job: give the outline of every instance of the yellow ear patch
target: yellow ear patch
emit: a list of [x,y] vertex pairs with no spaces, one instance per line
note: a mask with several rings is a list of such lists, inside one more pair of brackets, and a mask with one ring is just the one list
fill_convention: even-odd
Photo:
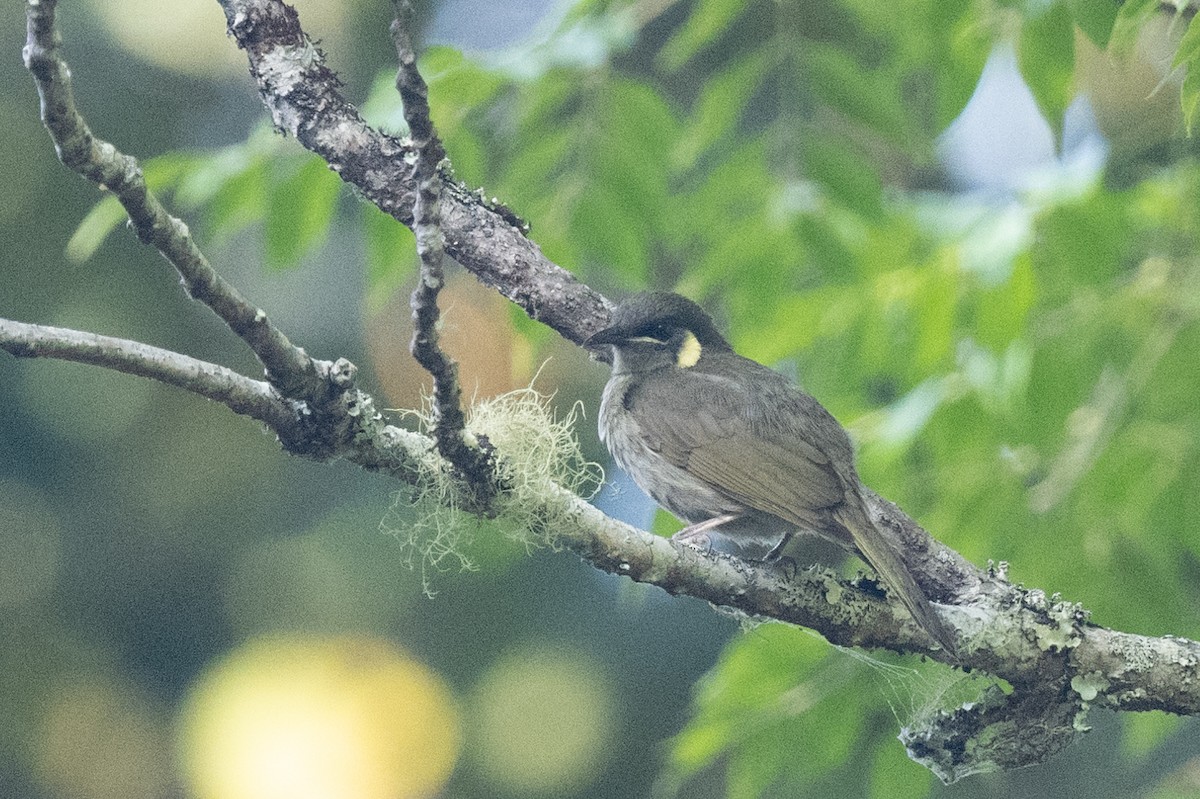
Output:
[[695,335],[691,332],[687,331],[677,351],[676,358],[676,363],[679,368],[689,368],[694,366],[700,358],[702,353],[702,347]]

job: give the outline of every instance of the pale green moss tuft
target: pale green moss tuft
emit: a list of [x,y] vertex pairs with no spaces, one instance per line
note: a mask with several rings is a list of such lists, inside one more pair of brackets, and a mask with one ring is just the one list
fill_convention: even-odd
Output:
[[[551,488],[553,484],[585,499],[593,496],[605,479],[601,466],[585,459],[573,431],[583,407],[579,403],[560,419],[551,406],[552,397],[526,387],[477,404],[467,410],[466,439],[493,448],[501,481],[505,487],[494,503],[495,517],[486,521],[460,510],[458,489],[446,464],[431,452],[421,483],[410,494],[398,494],[381,528],[400,539],[408,566],[415,568],[419,563],[426,592],[431,593],[431,575],[453,569],[468,570],[476,568],[467,552],[476,534],[485,524],[530,549],[542,546],[556,547],[558,528],[572,522],[573,512]],[[431,435],[433,418],[429,399],[420,411],[409,411],[424,434]]]

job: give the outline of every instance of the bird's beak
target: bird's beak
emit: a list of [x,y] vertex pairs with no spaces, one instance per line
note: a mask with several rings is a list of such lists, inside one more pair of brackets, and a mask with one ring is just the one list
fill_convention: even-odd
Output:
[[584,341],[583,346],[589,351],[591,359],[606,364],[612,364],[614,359],[613,351],[610,345],[616,344],[625,338],[625,334],[616,327],[609,327],[597,332]]
[[584,346],[588,348],[598,348],[607,345],[615,344],[624,338],[624,332],[614,326],[600,330],[584,341]]

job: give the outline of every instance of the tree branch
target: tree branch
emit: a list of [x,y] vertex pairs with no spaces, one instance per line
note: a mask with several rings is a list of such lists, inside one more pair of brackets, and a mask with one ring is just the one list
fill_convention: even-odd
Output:
[[410,0],[395,0],[396,16],[391,26],[399,63],[396,80],[416,157],[412,177],[416,185],[412,224],[421,265],[419,281],[410,298],[414,327],[410,350],[415,359],[433,378],[433,431],[438,450],[476,489],[480,502],[486,504],[496,489],[489,452],[476,441],[467,441],[457,364],[440,348],[438,328],[440,317],[437,300],[444,283],[443,258],[444,254],[440,207],[442,182],[438,169],[446,154],[430,117],[427,86],[416,65],[417,57],[411,34],[414,14]]
[[[956,663],[1003,677],[1014,688],[903,733],[911,754],[948,781],[968,773],[1040,762],[1076,738],[1090,706],[1200,714],[1200,644],[1182,639],[1144,637],[1096,627],[1081,607],[1008,583],[1003,570],[980,570],[931,537],[895,505],[869,492],[866,504],[880,528],[895,539],[922,587],[943,604],[945,619],[963,633]],[[316,458],[342,458],[414,486],[448,467],[429,438],[385,424],[370,396],[356,387],[353,364],[308,359],[254,310],[211,271],[182,226],[146,193],[135,163],[92,136],[75,109],[53,22],[54,0],[28,0],[29,38],[25,57],[42,93],[43,117],[65,164],[121,195],[140,235],[173,260],[194,296],[201,295],[264,359],[269,371],[301,377],[267,386],[218,367],[131,342],[13,322],[0,323],[0,347],[20,356],[69,358],[158,379],[217,401],[270,425],[290,452]],[[927,636],[868,579],[849,581],[818,567],[793,573],[773,565],[695,551],[612,520],[582,499],[547,480],[523,500],[535,525],[554,526],[551,537],[607,571],[751,614],[811,627],[836,644],[917,652],[945,660],[942,650],[925,650]],[[294,10],[276,0],[219,0],[277,124],[320,154],[365,196],[405,222],[418,190],[417,175],[406,159],[414,147],[370,129],[337,92],[337,81],[298,24]],[[544,258],[504,211],[489,207],[460,186],[439,177],[447,251],[534,315],[577,343],[607,322],[607,301]],[[455,490],[468,497],[472,488],[460,478]],[[514,501],[501,490],[496,501]]]
[[[317,154],[363,197],[411,228],[414,193],[412,146],[366,125],[356,109],[339,93],[340,81],[325,64],[324,56],[302,29],[295,9],[278,0],[218,0],[226,14],[229,33],[246,53],[261,96],[278,129],[295,137],[304,147]],[[520,306],[531,318],[543,322],[576,344],[607,325],[610,303],[565,270],[549,261],[525,234],[527,226],[505,208],[486,202],[483,196],[443,176],[441,217],[446,252],[483,282]]]
[[112,191],[124,207],[140,240],[153,246],[176,268],[189,295],[208,306],[248,345],[266,369],[268,380],[288,395],[318,390],[321,382],[316,365],[302,349],[292,344],[267,318],[266,314],[247,300],[212,268],[181,220],[169,214],[157,198],[149,191],[137,160],[118,151],[111,143],[95,137],[76,107],[70,70],[60,55],[61,37],[55,23],[57,0],[30,0],[27,5],[27,41],[23,51],[25,67],[33,74],[41,100],[41,115],[62,163],[104,189]]
[[0,319],[0,347],[15,356],[28,358],[47,357],[89,364],[151,379],[180,388],[224,405],[234,412],[261,421],[274,430],[287,430],[295,423],[295,417],[281,397],[265,382],[250,379],[225,367],[138,342],[68,329]]

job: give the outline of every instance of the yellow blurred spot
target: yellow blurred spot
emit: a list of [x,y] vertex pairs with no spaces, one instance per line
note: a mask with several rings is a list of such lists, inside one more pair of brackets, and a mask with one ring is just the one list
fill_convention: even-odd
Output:
[[475,690],[475,724],[472,754],[496,786],[514,795],[563,795],[594,782],[604,764],[614,731],[614,694],[604,674],[592,659],[580,653],[540,649],[516,652],[492,665]]
[[438,676],[383,641],[362,637],[315,638],[271,636],[249,642],[209,668],[189,693],[180,721],[181,760],[192,789],[199,799],[414,799],[436,795],[450,775],[460,747],[458,715],[451,695]]

